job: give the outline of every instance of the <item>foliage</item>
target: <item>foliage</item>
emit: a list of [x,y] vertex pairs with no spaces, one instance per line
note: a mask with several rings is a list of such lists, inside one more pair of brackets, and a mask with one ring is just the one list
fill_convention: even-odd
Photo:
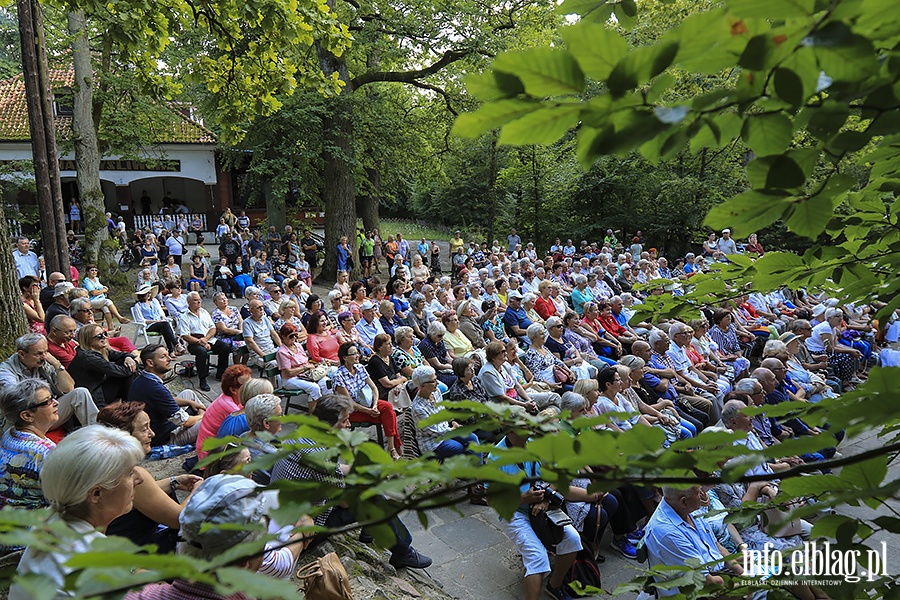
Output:
[[0,80],[13,76],[21,71],[21,60],[17,21],[15,14],[8,7],[0,6]]

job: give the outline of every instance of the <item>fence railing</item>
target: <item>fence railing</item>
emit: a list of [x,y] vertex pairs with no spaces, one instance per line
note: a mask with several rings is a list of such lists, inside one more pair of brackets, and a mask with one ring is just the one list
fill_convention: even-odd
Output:
[[[164,220],[162,215],[134,215],[134,227],[144,229],[153,228],[154,219],[156,218],[161,224]],[[207,215],[203,213],[186,214],[189,232],[191,230],[191,226],[195,218],[199,218],[202,222],[202,232],[210,231],[207,227]],[[173,215],[173,222],[177,223],[178,217],[181,215]]]

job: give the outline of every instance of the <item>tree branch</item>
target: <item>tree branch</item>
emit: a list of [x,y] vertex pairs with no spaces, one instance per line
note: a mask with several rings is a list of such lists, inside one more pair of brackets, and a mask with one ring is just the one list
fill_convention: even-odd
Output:
[[450,112],[454,117],[458,116],[458,112],[453,108],[449,94],[441,88],[422,82],[413,80],[407,83],[421,89],[430,90],[436,92],[444,98],[448,112]]
[[398,72],[394,71],[364,73],[350,80],[350,89],[356,89],[369,83],[378,82],[397,82],[414,84],[418,80],[435,74],[445,67],[471,54],[472,50],[447,50],[439,60],[429,66],[422,69]]

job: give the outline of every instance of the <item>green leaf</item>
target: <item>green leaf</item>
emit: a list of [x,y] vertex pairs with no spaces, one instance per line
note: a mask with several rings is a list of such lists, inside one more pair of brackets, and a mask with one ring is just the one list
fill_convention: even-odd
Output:
[[784,155],[780,155],[775,157],[773,162],[768,171],[766,181],[766,188],[795,188],[803,186],[806,180],[806,175],[801,167],[790,157]]
[[613,70],[607,80],[607,84],[614,97],[620,97],[629,91],[647,82],[657,75],[661,73],[672,64],[678,49],[678,43],[670,42],[636,48],[623,58]]
[[466,86],[469,93],[482,100],[496,100],[515,97],[525,92],[524,86],[517,76],[498,71],[486,71],[486,72],[470,74],[466,78]]
[[849,111],[847,107],[830,100],[821,106],[807,109],[809,116],[806,128],[808,132],[817,138],[823,140],[827,139],[839,131],[846,121],[849,115]]
[[809,17],[814,13],[815,5],[815,0],[727,0],[726,5],[736,16],[751,17],[774,20],[802,17]]
[[840,476],[841,479],[851,485],[862,490],[872,490],[879,487],[887,476],[888,456],[877,456],[877,457],[861,462],[845,466],[842,470]]
[[464,137],[478,137],[509,122],[541,108],[541,104],[537,102],[511,99],[485,103],[475,112],[460,114],[453,126],[452,133]]
[[565,0],[561,5],[557,6],[556,12],[563,15],[576,14],[580,15],[583,20],[601,23],[607,23],[613,12],[613,6],[608,3],[604,0]]
[[521,80],[528,94],[539,97],[580,93],[584,91],[585,82],[584,75],[572,54],[566,50],[558,48],[533,48],[528,50],[503,54],[498,57],[492,65],[495,70],[515,75]]
[[837,135],[828,146],[837,151],[841,151],[854,152],[859,150],[866,146],[872,138],[872,134],[856,131],[844,131]]
[[778,96],[783,100],[795,106],[800,106],[805,102],[806,96],[804,90],[803,82],[799,75],[790,69],[784,68],[778,68],[775,72],[773,79],[775,90]]
[[735,19],[720,8],[698,12],[689,16],[673,31],[665,39],[678,42],[679,48],[675,63],[682,68],[699,73],[713,74],[734,66],[748,42],[749,36],[742,32],[747,30],[742,21],[739,25],[734,23]]
[[619,61],[628,53],[628,47],[626,41],[619,34],[603,24],[583,21],[575,25],[560,29],[560,35],[564,39],[569,50],[575,58],[583,71],[587,76],[597,80],[605,80]]
[[720,148],[729,144],[740,135],[743,121],[739,115],[730,111],[718,115],[712,119],[704,119],[703,125],[691,141],[691,150],[696,153],[704,147],[714,148]]
[[503,126],[498,142],[502,145],[523,145],[538,144],[549,145],[556,141],[578,123],[581,107],[580,105],[563,105],[539,109],[509,123]]
[[853,487],[834,475],[828,474],[826,475],[814,475],[782,480],[779,487],[782,492],[792,497],[814,496],[842,490],[849,490]]
[[820,68],[829,77],[836,81],[858,81],[878,72],[878,56],[871,41],[864,37],[854,34],[846,23],[831,21],[805,38],[803,43],[812,48],[818,60]]
[[794,204],[792,210],[786,221],[789,229],[799,235],[814,239],[823,232],[827,224],[832,217],[834,209],[841,203],[842,194],[855,185],[856,181],[852,176],[841,174],[834,174],[829,179],[823,191],[806,199],[801,199]]
[[742,135],[745,142],[757,155],[762,156],[781,153],[787,148],[791,141],[793,133],[793,127],[789,117],[779,113],[769,114],[751,115],[745,120]]
[[737,238],[744,237],[773,223],[784,214],[788,207],[787,197],[755,191],[747,191],[711,208],[703,223],[716,231],[729,226],[733,231],[733,235]]

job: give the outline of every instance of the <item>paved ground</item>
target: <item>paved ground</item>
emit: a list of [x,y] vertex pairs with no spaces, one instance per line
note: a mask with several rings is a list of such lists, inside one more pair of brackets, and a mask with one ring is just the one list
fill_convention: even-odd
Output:
[[[443,508],[428,512],[428,528],[423,528],[416,515],[409,514],[403,519],[413,534],[415,547],[434,559],[434,564],[427,573],[440,582],[448,593],[461,599],[482,598],[493,600],[519,600],[525,592],[522,583],[524,568],[511,542],[499,528],[497,514],[490,508],[463,503],[454,508]],[[611,592],[620,584],[632,580],[642,565],[627,559],[609,547],[611,533],[607,531],[602,552],[607,560],[601,567],[604,591]],[[879,446],[883,442],[873,433],[840,446],[840,450],[845,457]],[[841,514],[859,518],[872,518],[881,514],[890,515],[890,511],[884,507],[876,512],[862,505],[842,507]],[[895,535],[879,533],[870,538],[871,543],[878,544],[883,540],[887,542],[890,550],[896,549],[900,543]],[[894,553],[889,555],[888,573],[895,574],[900,572],[900,559]],[[900,465],[895,463],[888,471],[887,482],[900,478]],[[221,393],[220,385],[210,377],[209,383],[213,390],[207,394],[212,400]],[[900,510],[900,500],[893,499],[888,502],[894,510]],[[214,308],[211,299],[204,299],[203,306],[211,312]],[[181,380],[187,387],[197,386],[196,377],[189,381]],[[123,335],[133,335],[133,326],[125,326]],[[216,249],[213,245],[207,247],[216,261]],[[315,291],[321,295],[329,290],[316,286]],[[242,306],[243,300],[231,301],[234,306]],[[179,360],[191,360],[189,354]]]

